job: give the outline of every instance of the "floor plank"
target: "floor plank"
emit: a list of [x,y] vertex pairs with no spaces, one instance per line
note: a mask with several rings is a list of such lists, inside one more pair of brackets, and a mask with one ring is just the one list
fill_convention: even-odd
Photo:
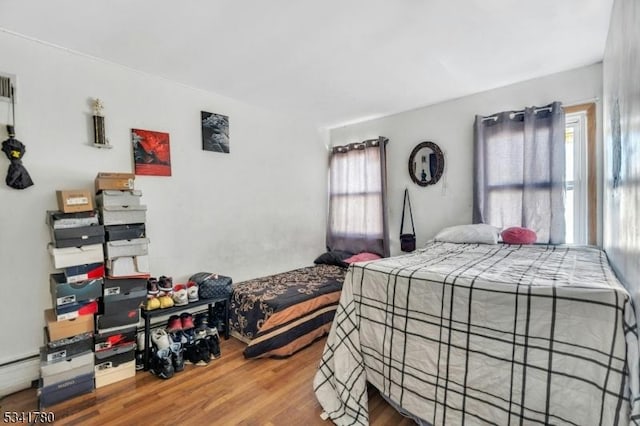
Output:
[[[93,392],[47,408],[55,414],[57,425],[129,425],[133,424],[156,425],[250,425],[273,426],[283,425],[328,426],[332,422],[320,419],[321,408],[313,392],[312,381],[324,347],[325,339],[285,360],[267,359],[246,361],[242,355],[244,344],[232,338],[221,343],[222,357],[205,366],[187,365],[184,371],[167,380],[160,379],[147,372],[137,372],[136,377],[98,389]],[[396,412],[373,388],[370,392],[370,421],[372,425],[409,425],[414,423]],[[37,397],[34,388],[6,396],[0,402],[3,411],[32,411],[37,409]]]

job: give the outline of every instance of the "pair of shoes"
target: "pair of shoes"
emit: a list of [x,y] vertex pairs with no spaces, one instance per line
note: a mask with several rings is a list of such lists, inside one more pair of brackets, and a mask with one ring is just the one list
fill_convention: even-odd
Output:
[[202,329],[209,327],[209,316],[207,312],[201,312],[197,314],[196,314],[194,318],[194,324],[196,328],[204,328]]
[[191,281],[189,281],[186,286],[187,287],[188,301],[189,303],[198,301],[199,300],[198,291],[198,286],[195,282]]
[[171,277],[168,277],[163,275],[158,278],[158,286],[159,290],[168,293],[173,291],[173,281]]
[[184,345],[185,354],[186,362],[190,364],[201,366],[208,365],[210,358],[208,347],[205,341],[202,339],[197,341],[194,343],[188,343]]
[[183,306],[188,305],[189,301],[187,287],[182,284],[177,284],[173,289],[173,293],[172,297],[175,306]]
[[183,370],[185,362],[184,361],[184,351],[181,343],[171,343],[170,349],[172,353],[171,358],[172,356],[172,364],[175,372],[179,372]]
[[193,319],[191,314],[187,312],[183,312],[180,316],[176,315],[173,315],[169,317],[166,329],[167,332],[174,333],[178,331],[191,329],[194,328]]
[[148,297],[144,305],[144,309],[148,311],[157,309],[161,308],[161,302],[159,298],[154,296],[148,296]]
[[160,349],[155,353],[150,362],[150,372],[155,375],[163,379],[168,379],[174,376],[175,370],[173,364],[172,354],[173,354],[172,350],[168,347],[163,349]]
[[161,328],[157,328],[151,331],[151,340],[158,350],[161,350],[169,348],[172,342],[169,336],[165,330]]
[[219,336],[217,328],[206,328],[206,334],[205,341],[207,342],[211,358],[216,359],[221,358],[221,352],[219,342]]
[[161,295],[163,296],[158,297],[161,309],[169,308],[174,306],[174,302],[171,296],[165,295]]
[[135,350],[135,367],[136,371],[143,370],[144,368],[144,351],[139,350]]

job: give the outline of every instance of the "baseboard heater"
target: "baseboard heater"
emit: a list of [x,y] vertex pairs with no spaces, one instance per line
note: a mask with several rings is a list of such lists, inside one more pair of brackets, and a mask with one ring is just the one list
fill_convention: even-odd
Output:
[[0,397],[2,397],[32,387],[39,378],[40,374],[40,358],[37,354],[1,364],[0,365]]

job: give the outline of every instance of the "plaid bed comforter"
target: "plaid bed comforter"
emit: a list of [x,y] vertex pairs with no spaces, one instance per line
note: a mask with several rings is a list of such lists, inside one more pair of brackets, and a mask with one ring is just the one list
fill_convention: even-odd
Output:
[[436,425],[516,424],[599,425],[640,424],[638,336],[635,317],[629,294],[615,277],[603,252],[593,248],[537,245],[527,246],[458,244],[434,242],[412,254],[352,265],[346,275],[340,302],[314,382],[315,393],[324,410],[336,424],[368,424],[367,381],[374,385],[392,403],[420,420]]

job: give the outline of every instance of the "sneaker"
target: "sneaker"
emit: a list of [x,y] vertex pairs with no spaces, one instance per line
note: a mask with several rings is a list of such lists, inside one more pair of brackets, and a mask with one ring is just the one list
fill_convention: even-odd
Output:
[[194,324],[196,328],[206,328],[209,326],[208,313],[205,312],[201,313],[197,313],[194,319]]
[[198,365],[206,365],[209,360],[208,356],[204,357],[204,352],[201,345],[194,343],[187,343],[184,347],[184,354],[185,362],[189,364]]
[[152,277],[147,280],[147,293],[150,295],[157,295],[159,291],[158,284],[158,280]]
[[151,373],[163,379],[168,379],[174,376],[175,371],[173,366],[172,355],[172,351],[168,348],[164,348],[166,349],[158,350],[152,359],[150,369]]
[[182,330],[182,323],[181,318],[177,315],[171,315],[168,320],[166,331],[169,333],[174,333]]
[[181,324],[183,330],[193,329],[194,325],[193,318],[191,314],[185,312],[180,315]]
[[151,340],[156,347],[159,351],[165,349],[169,348],[172,343],[167,333],[163,328],[157,328],[151,331]]
[[145,333],[143,332],[139,332],[136,337],[136,341],[137,347],[136,345],[136,350],[140,351],[144,351],[145,347]]
[[184,345],[188,343],[193,344],[195,341],[195,336],[194,329],[192,328],[190,329],[183,329],[181,333],[181,343]]
[[181,372],[184,368],[184,352],[181,343],[173,343],[170,348],[172,353],[171,358],[172,356],[172,364],[175,372]]
[[167,296],[165,295],[158,298],[160,303],[160,308],[163,309],[173,307],[174,305],[173,299],[169,296]]
[[136,350],[135,355],[135,371],[139,371],[144,369],[144,351]]
[[198,366],[204,366],[208,364],[210,360],[210,353],[209,348],[207,342],[203,339],[196,341],[195,345],[199,360],[194,364]]
[[197,328],[195,331],[194,339],[196,342],[196,343],[201,340],[204,340],[207,335],[207,332],[205,328]]
[[175,306],[184,306],[188,304],[189,303],[187,290],[185,286],[183,285],[177,285],[174,289],[172,298]]
[[173,291],[173,282],[171,277],[168,277],[163,275],[159,277],[158,282],[158,287],[160,291],[169,292]]
[[188,301],[189,303],[198,301],[199,300],[198,293],[198,286],[195,282],[191,281],[190,280],[187,284],[187,289]]
[[221,354],[219,342],[219,336],[217,328],[206,328],[206,334],[205,341],[207,342],[209,349],[211,357],[216,359],[220,358]]
[[149,311],[161,308],[161,303],[159,299],[159,298],[153,296],[148,298],[147,299],[144,306],[145,310]]

